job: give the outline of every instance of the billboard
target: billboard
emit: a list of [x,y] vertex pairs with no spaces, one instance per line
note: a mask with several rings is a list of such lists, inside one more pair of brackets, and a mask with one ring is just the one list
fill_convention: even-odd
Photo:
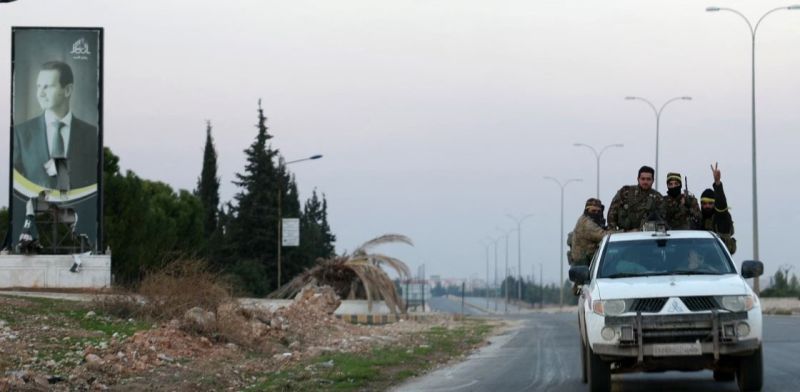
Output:
[[10,176],[11,249],[22,252],[51,253],[75,253],[90,250],[102,250],[102,71],[103,30],[99,28],[13,27],[12,32],[12,88]]

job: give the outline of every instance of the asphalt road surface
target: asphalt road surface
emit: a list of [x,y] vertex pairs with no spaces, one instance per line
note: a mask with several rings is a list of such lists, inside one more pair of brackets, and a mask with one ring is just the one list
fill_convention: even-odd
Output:
[[[493,391],[585,391],[589,389],[580,380],[579,341],[576,315],[572,313],[528,313],[504,316],[513,325],[508,332],[492,338],[490,344],[471,355],[466,361],[438,370],[398,387],[395,391]],[[764,336],[765,380],[764,391],[800,391],[800,317],[788,316],[764,316]],[[612,391],[738,391],[735,382],[714,382],[711,371],[693,372],[673,372],[659,373],[632,373],[612,376]]]

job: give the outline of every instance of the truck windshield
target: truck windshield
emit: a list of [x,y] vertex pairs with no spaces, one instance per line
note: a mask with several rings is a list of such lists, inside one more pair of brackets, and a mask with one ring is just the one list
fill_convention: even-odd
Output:
[[599,267],[598,278],[617,278],[641,276],[668,275],[714,275],[736,273],[731,261],[716,239],[709,238],[697,239],[680,239],[658,238],[645,240],[610,242],[606,245]]

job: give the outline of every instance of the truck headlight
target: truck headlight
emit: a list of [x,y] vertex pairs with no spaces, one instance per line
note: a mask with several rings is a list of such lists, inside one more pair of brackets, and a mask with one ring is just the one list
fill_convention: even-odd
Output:
[[736,332],[738,337],[745,337],[749,335],[751,330],[749,325],[745,322],[741,322],[737,324],[736,328]]
[[753,295],[740,295],[738,296],[725,296],[721,297],[721,306],[726,309],[735,312],[748,311],[752,309],[754,304]]
[[618,315],[624,313],[626,306],[625,300],[596,300],[592,302],[592,308],[594,312],[600,315],[604,315],[613,316]]
[[604,340],[609,341],[613,340],[616,336],[616,332],[614,328],[608,326],[604,326],[601,330],[601,336]]

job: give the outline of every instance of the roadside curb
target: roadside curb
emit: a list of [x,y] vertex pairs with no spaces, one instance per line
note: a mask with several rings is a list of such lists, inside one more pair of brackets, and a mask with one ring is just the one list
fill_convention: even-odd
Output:
[[420,321],[432,317],[432,315],[422,314],[408,314],[404,315],[390,314],[337,314],[334,316],[338,319],[343,320],[352,324],[380,325],[398,322],[402,320],[413,321]]

